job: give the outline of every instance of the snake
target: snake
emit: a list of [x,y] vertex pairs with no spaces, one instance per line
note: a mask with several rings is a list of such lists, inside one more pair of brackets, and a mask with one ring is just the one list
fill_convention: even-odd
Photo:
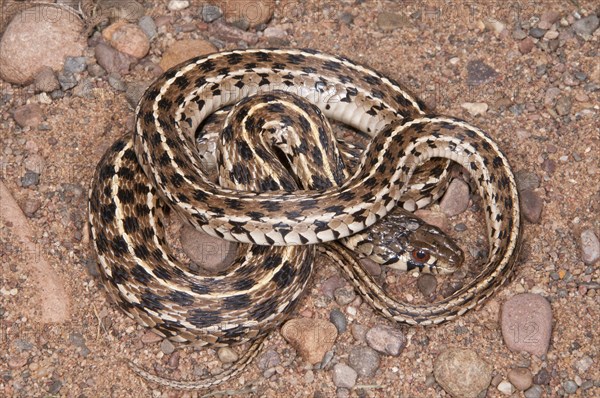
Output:
[[[188,389],[207,388],[227,380],[242,370],[258,353],[268,333],[282,323],[298,305],[312,272],[315,251],[328,255],[366,301],[389,320],[410,325],[434,325],[452,320],[487,300],[510,278],[518,255],[521,233],[519,201],[514,175],[506,156],[488,134],[460,119],[428,113],[422,101],[392,79],[346,58],[308,49],[249,49],[222,52],[190,59],[166,72],[145,91],[136,109],[135,131],[117,140],[102,157],[93,176],[89,200],[90,231],[104,285],[112,299],[132,318],[170,340],[218,347],[250,342],[250,348],[230,367],[217,376],[195,381],[171,380],[151,374],[133,364],[132,368],[146,379],[175,388]],[[405,304],[389,296],[364,269],[348,246],[359,245],[354,236],[363,236],[398,211],[401,199],[411,187],[410,180],[421,165],[433,159],[439,177],[442,158],[460,164],[473,179],[483,200],[489,246],[488,257],[475,277],[450,296],[431,304]],[[173,211],[199,230],[216,237],[241,244],[231,266],[216,275],[202,275],[182,265],[167,246],[163,217]],[[354,172],[346,171],[339,154],[325,160],[334,146],[325,129],[307,117],[308,113],[349,126],[371,138]],[[422,245],[401,249],[401,267],[428,272],[443,272],[444,250],[428,245],[426,239],[446,239],[434,232],[418,240],[423,223],[407,217],[405,235]],[[196,131],[211,114],[231,105],[241,110],[230,115],[218,138],[219,181],[209,175],[196,148]],[[247,117],[256,107],[279,116],[278,121]],[[301,175],[288,177],[270,161],[276,158]],[[423,192],[430,190],[436,181],[423,179],[419,185]],[[294,139],[294,130],[309,130],[308,138]],[[279,92],[293,105],[282,109]],[[310,156],[316,166],[302,169]],[[257,128],[264,132],[257,136],[249,133]],[[254,104],[249,108],[241,108],[247,102]],[[260,102],[249,101],[259,95]],[[314,145],[304,145],[309,138]],[[278,149],[267,149],[275,143]]]

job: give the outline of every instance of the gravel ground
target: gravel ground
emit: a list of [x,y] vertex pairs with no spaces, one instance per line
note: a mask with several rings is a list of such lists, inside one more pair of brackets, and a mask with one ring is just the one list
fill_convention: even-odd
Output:
[[[235,38],[215,31],[198,17],[199,4],[183,2],[150,0],[143,5],[158,27],[148,55],[130,73],[102,75],[94,62],[93,37],[84,53],[89,67],[79,74],[79,91],[64,88],[42,97],[32,86],[16,86],[0,80],[0,159],[2,214],[0,221],[0,395],[20,397],[185,397],[192,396],[333,397],[416,397],[449,396],[433,378],[435,359],[448,348],[470,348],[492,366],[492,382],[480,397],[509,396],[512,391],[506,380],[519,384],[513,368],[529,368],[535,384],[524,396],[600,396],[599,262],[584,263],[581,236],[600,235],[600,29],[587,35],[579,19],[600,13],[595,1],[506,3],[502,2],[441,2],[335,1],[277,2],[271,21],[248,32],[266,30],[258,35]],[[421,97],[437,113],[461,117],[489,132],[503,149],[526,187],[528,212],[524,227],[524,244],[514,280],[482,307],[448,324],[432,328],[393,326],[349,292],[344,280],[337,281],[343,289],[332,298],[323,292],[340,275],[336,268],[322,259],[297,313],[304,317],[333,320],[339,334],[325,361],[316,367],[305,362],[277,331],[267,340],[265,351],[241,375],[212,392],[178,392],[145,382],[130,371],[124,360],[132,359],[153,372],[180,379],[193,379],[222,368],[229,352],[173,346],[141,327],[121,313],[110,300],[100,284],[87,229],[87,189],[97,161],[116,138],[132,129],[133,110],[127,99],[135,88],[152,79],[156,66],[172,43],[191,38],[209,39],[213,45],[227,49],[248,46],[308,47],[346,56],[370,66],[399,81]],[[503,342],[499,314],[502,303],[523,291],[541,294],[551,303],[553,328],[549,351],[541,356],[510,351]],[[484,234],[476,199],[466,212],[449,219],[452,235],[474,255]],[[406,341],[398,356],[379,354],[366,347],[364,332],[379,325],[395,327]],[[421,301],[414,277],[389,273],[382,277],[395,294]],[[553,11],[559,16],[546,28],[539,27],[541,15]],[[37,118],[30,128],[20,118]],[[441,279],[442,289],[452,282]],[[143,30],[154,28],[145,20]],[[213,19],[207,10],[204,20]]]

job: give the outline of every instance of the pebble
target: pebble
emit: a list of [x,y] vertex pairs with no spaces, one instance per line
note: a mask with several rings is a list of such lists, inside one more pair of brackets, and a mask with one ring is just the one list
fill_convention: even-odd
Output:
[[356,371],[358,375],[363,376],[373,376],[379,367],[380,363],[380,357],[378,353],[372,349],[368,347],[356,347],[351,350],[348,359],[349,365]]
[[127,86],[123,81],[119,75],[113,73],[108,76],[108,82],[110,86],[114,89],[118,91],[124,92],[127,88]]
[[142,335],[141,339],[142,343],[147,344],[153,344],[163,340],[163,338],[152,331],[148,330]]
[[283,29],[275,27],[267,27],[264,31],[263,33],[264,37],[273,39],[285,39],[287,36],[287,32]]
[[140,28],[146,35],[150,40],[156,36],[157,32],[157,27],[152,17],[146,15],[139,20],[138,24]]
[[544,35],[544,39],[549,41],[552,40],[557,39],[559,36],[559,32],[554,30],[549,30],[551,31],[547,31]]
[[74,87],[73,91],[73,95],[77,97],[84,98],[94,98],[93,89],[94,86],[92,82],[89,78],[84,78]]
[[340,306],[344,306],[350,304],[356,297],[355,289],[351,286],[345,286],[339,288],[335,290],[334,295],[336,301]]
[[120,52],[131,56],[137,59],[141,59],[148,54],[150,47],[149,39],[145,32],[137,25],[129,23],[124,20],[120,20],[105,28],[102,32],[102,37],[115,49]]
[[521,205],[521,209],[523,213],[524,218],[528,221],[532,223],[539,223],[541,218],[541,214],[543,207],[543,201],[537,192],[532,190],[527,189],[520,191]]
[[281,333],[285,340],[296,349],[301,357],[308,362],[313,365],[321,362],[326,352],[330,350],[336,340],[338,333],[335,325],[325,320],[320,319],[302,318],[296,318],[286,322],[281,329]]
[[135,58],[129,55],[120,52],[106,44],[100,43],[95,48],[95,55],[97,63],[105,70],[109,73],[117,73],[121,75],[128,74],[131,63],[135,62]]
[[165,52],[159,64],[164,71],[190,58],[191,54],[198,56],[204,55],[215,52],[217,50],[215,46],[209,42],[204,40],[181,40],[173,43]]
[[472,86],[480,85],[484,83],[489,80],[496,78],[498,74],[493,68],[485,63],[481,60],[474,60],[467,63],[467,85]]
[[62,387],[63,383],[59,380],[52,380],[48,386],[48,393],[52,395],[57,394],[60,390]]
[[533,385],[533,386],[524,392],[524,394],[525,398],[539,398],[541,397],[543,392],[543,388],[541,386],[537,385]]
[[237,43],[241,41],[251,45],[258,43],[258,34],[251,32],[247,32],[236,27],[222,22],[223,21],[215,21],[209,25],[209,33],[213,35],[216,38],[225,42],[232,42]]
[[586,355],[580,359],[575,363],[575,367],[579,373],[583,374],[587,372],[594,362],[592,358],[591,357]]
[[531,387],[533,383],[533,376],[531,372],[528,368],[520,367],[511,369],[508,373],[508,378],[511,383],[517,390],[524,391]]
[[513,30],[513,31],[511,36],[516,40],[522,40],[526,38],[527,36],[527,32],[526,32],[518,26]]
[[38,173],[32,172],[30,171],[26,171],[24,176],[21,179],[21,186],[23,187],[27,187],[36,186],[39,184],[40,176]]
[[34,216],[37,211],[41,208],[42,204],[41,200],[35,199],[27,199],[23,205],[22,209],[25,215],[30,218]]
[[461,104],[461,107],[469,112],[472,116],[476,116],[481,115],[486,113],[488,109],[488,104],[486,103],[481,102],[477,103],[472,103],[466,102]]
[[366,333],[366,340],[368,345],[375,350],[386,355],[398,356],[406,346],[407,342],[405,337],[401,330],[389,326],[381,325],[376,325]]
[[219,359],[222,363],[231,363],[235,362],[239,359],[239,355],[232,348],[228,347],[221,347],[217,352]]
[[575,381],[569,380],[568,380],[564,382],[563,381],[562,385],[566,393],[572,395],[570,394],[575,394],[577,391],[578,387]]
[[269,22],[273,16],[275,8],[275,0],[237,0],[232,3],[231,0],[221,0],[210,2],[220,7],[223,10],[225,19],[228,23],[238,27],[244,30],[251,28],[256,28]]
[[502,308],[501,321],[501,328],[504,341],[508,348],[514,351],[525,351],[540,357],[546,353],[549,346],[552,329],[552,310],[548,301],[540,295],[527,293],[514,296],[505,302]]
[[427,223],[440,229],[445,232],[449,232],[450,228],[449,227],[448,216],[444,213],[438,211],[434,211],[426,209],[420,209],[414,212],[415,216],[420,218]]
[[402,14],[384,11],[378,15],[377,20],[377,26],[384,32],[390,32],[394,30],[413,25],[409,18]]
[[211,274],[215,274],[228,268],[232,263],[234,259],[237,246],[235,243],[230,242],[211,236],[188,225],[184,225],[180,231],[180,240],[183,252],[196,264]]
[[534,377],[533,379],[533,383],[539,385],[548,385],[550,382],[551,378],[550,374],[546,368],[542,368]]
[[492,366],[478,357],[474,351],[465,349],[451,348],[440,354],[436,359],[434,365],[434,375],[439,385],[447,392],[454,397],[473,398],[478,397],[480,393],[488,387],[492,378]]
[[[50,5],[39,5],[27,9],[16,15],[8,25],[0,39],[0,77],[9,82],[19,84],[29,84],[44,65],[56,71],[61,70],[66,56],[81,56],[86,45],[85,38],[81,33],[83,26],[81,20],[71,13],[64,9]],[[44,16],[44,18],[36,18],[31,15]]]
[[353,337],[357,342],[364,343],[366,339],[366,334],[368,330],[364,325],[360,325],[360,324],[355,323],[351,325],[351,333]]
[[334,294],[337,289],[341,288],[346,285],[345,279],[340,276],[336,274],[330,277],[322,283],[320,290],[325,296],[330,298],[334,298]]
[[76,76],[72,74],[61,72],[58,75],[58,80],[62,91],[66,91],[71,89],[75,87],[76,86],[78,82]]
[[572,104],[572,100],[570,96],[562,96],[557,100],[555,108],[557,113],[561,116],[565,116],[569,114],[571,110]]
[[529,37],[527,37],[519,43],[519,50],[522,54],[526,54],[530,53],[535,45],[534,40]]
[[222,10],[218,6],[209,4],[204,4],[200,9],[200,14],[202,18],[203,22],[210,23],[220,18],[223,14]]
[[549,175],[553,174],[556,170],[556,162],[553,160],[548,158],[543,161],[541,165],[542,170],[543,170]]
[[423,273],[418,276],[417,282],[417,286],[420,292],[426,297],[430,297],[435,291],[437,287],[437,280],[435,276],[428,274]]
[[349,366],[341,363],[339,363],[334,366],[332,379],[335,386],[345,388],[352,388],[356,383],[357,376],[357,372]]
[[537,27],[536,28],[532,28],[529,32],[529,34],[530,36],[535,38],[538,39],[542,38],[546,32],[546,30],[545,29],[541,29]]
[[264,352],[258,359],[257,365],[260,369],[264,371],[268,369],[273,368],[280,364],[281,360],[279,355],[274,349],[269,349]]
[[170,0],[167,6],[168,10],[173,11],[178,11],[183,10],[189,7],[190,4],[188,0]]
[[558,21],[560,17],[560,13],[556,11],[552,10],[548,10],[541,14],[539,25],[537,26],[543,29],[550,29],[550,28],[554,23]]
[[173,344],[170,340],[166,339],[163,339],[161,342],[160,347],[161,351],[166,355],[168,355],[172,354],[175,350],[175,348]]
[[347,327],[347,321],[345,315],[338,309],[333,309],[330,313],[329,319],[335,326],[338,332],[338,333],[342,333],[346,331]]
[[66,74],[70,74],[79,73],[83,72],[86,68],[86,57],[72,57],[70,56],[65,58],[65,63],[62,71]]
[[535,173],[525,170],[520,170],[515,173],[515,177],[518,189],[521,191],[524,190],[532,190],[537,189],[540,185],[540,178]]
[[40,155],[36,153],[27,156],[24,162],[24,166],[26,170],[31,171],[38,174],[42,174],[45,166],[45,162],[44,158]]
[[600,243],[598,238],[594,232],[591,229],[583,230],[580,236],[582,257],[583,262],[587,265],[590,265],[596,262],[600,257]]
[[444,214],[451,217],[463,213],[468,208],[470,196],[469,195],[469,185],[461,179],[455,178],[450,183],[446,192],[440,202],[440,208]]
[[133,107],[135,107],[141,98],[143,94],[149,86],[150,82],[143,81],[139,82],[134,82],[128,83],[125,93],[126,98],[129,104]]
[[510,395],[514,392],[514,388],[512,384],[509,382],[505,380],[506,381],[502,381],[498,384],[497,389],[502,393],[506,395]]
[[28,127],[34,127],[38,125],[43,121],[43,117],[42,110],[39,104],[31,103],[19,107],[15,109],[12,113],[13,118],[18,125],[23,128]]
[[573,31],[580,36],[585,39],[589,38],[599,26],[600,22],[598,17],[593,14],[575,22],[572,26]]
[[59,83],[55,73],[50,67],[42,67],[42,69],[36,74],[34,83],[36,92],[51,92],[60,88]]

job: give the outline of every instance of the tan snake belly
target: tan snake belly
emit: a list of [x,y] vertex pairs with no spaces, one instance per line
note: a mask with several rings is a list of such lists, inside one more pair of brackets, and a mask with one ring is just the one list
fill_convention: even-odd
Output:
[[[312,271],[312,258],[308,253],[289,259],[290,246],[332,242],[367,229],[397,206],[415,169],[430,158],[445,158],[460,163],[474,178],[484,202],[490,249],[487,261],[475,279],[445,300],[429,305],[409,305],[395,301],[379,288],[349,253],[336,242],[321,247],[340,266],[363,297],[389,319],[410,324],[435,324],[453,319],[488,298],[508,277],[516,259],[520,234],[519,200],[513,175],[506,157],[487,134],[463,121],[449,117],[427,116],[422,103],[392,80],[348,60],[310,50],[245,50],[214,54],[189,61],[165,73],[145,93],[136,111],[136,130],[133,137],[119,140],[107,153],[96,170],[90,195],[90,219],[92,236],[107,289],[123,309],[137,321],[174,340],[226,345],[251,340],[259,341],[295,307]],[[194,131],[210,113],[259,92],[270,92],[276,90],[290,91],[317,106],[326,117],[351,126],[373,137],[356,172],[340,184],[324,190],[283,191],[259,193],[226,188],[212,182],[202,169],[194,142]],[[161,219],[164,206],[169,206],[202,231],[227,240],[253,244],[250,250],[240,252],[232,266],[225,273],[208,277],[195,274],[179,264],[166,245]],[[234,161],[228,166],[233,184],[246,182],[249,171],[243,161]],[[172,382],[172,386],[182,388],[205,387],[215,383]],[[254,344],[228,377],[254,356],[258,347]],[[226,146],[230,141],[228,129],[223,131],[221,139]],[[268,246],[283,246],[273,252]]]

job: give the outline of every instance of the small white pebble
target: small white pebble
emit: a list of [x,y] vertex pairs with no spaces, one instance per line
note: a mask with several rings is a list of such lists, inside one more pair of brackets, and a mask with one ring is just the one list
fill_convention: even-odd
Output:
[[190,3],[186,0],[171,0],[168,5],[167,8],[171,11],[179,11],[188,8]]

